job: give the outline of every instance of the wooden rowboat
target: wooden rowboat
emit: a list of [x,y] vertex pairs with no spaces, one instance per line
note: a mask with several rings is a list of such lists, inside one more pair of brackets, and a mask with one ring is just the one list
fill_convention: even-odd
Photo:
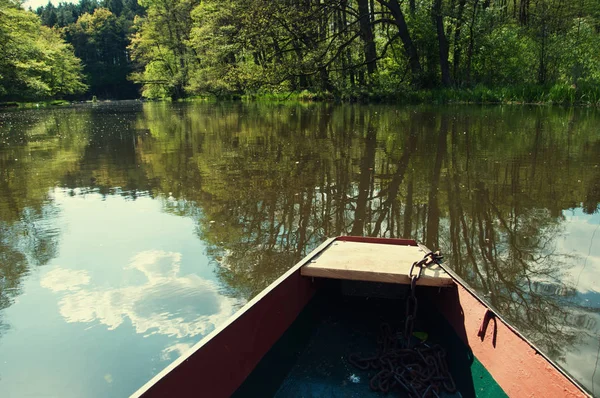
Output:
[[[589,396],[578,384],[491,309],[456,275],[445,267],[424,247],[411,240],[355,237],[337,237],[326,241],[242,308],[224,325],[215,330],[136,392],[133,397],[269,397],[344,397],[379,396],[373,389],[398,393],[392,396],[533,397],[585,397]],[[413,265],[423,259],[419,280],[410,277],[418,272]],[[413,310],[417,315],[413,323],[405,320]]]

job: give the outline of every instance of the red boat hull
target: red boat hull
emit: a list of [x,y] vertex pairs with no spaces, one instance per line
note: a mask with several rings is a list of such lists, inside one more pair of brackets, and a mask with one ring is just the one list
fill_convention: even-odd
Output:
[[[193,396],[228,397],[241,385],[267,352],[289,327],[313,296],[317,288],[311,279],[301,276],[300,269],[337,239],[357,242],[404,245],[417,245],[412,240],[353,237],[341,237],[328,240],[247,304],[224,325],[207,336],[187,353],[161,372],[132,396],[137,397]],[[436,289],[430,289],[429,298],[446,318],[459,336],[505,392],[511,397],[585,397],[589,395],[506,322],[496,315],[452,272],[448,271],[456,281],[456,287]],[[487,316],[489,323],[487,328],[480,328]]]

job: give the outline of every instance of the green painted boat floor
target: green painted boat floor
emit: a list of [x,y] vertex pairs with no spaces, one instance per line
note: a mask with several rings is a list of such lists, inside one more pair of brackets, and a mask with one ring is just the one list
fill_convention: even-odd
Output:
[[[399,300],[350,297],[320,294],[312,300],[294,323],[263,359],[254,371],[236,393],[234,397],[266,397],[270,396],[295,398],[332,397],[366,398],[384,396],[369,389],[369,380],[374,371],[360,371],[347,361],[348,355],[355,352],[367,355],[376,351],[377,338],[382,323],[387,323],[395,330],[401,330],[403,326],[404,301]],[[486,370],[437,312],[422,301],[418,318],[427,320],[415,323],[415,331],[425,331],[428,335],[428,342],[442,344],[447,350],[448,364],[459,391],[453,394],[443,393],[441,397],[502,397],[506,395]],[[408,396],[398,389],[386,395],[392,397]]]

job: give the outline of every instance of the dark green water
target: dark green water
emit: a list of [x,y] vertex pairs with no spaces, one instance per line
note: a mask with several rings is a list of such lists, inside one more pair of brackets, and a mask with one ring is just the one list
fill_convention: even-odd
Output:
[[425,107],[233,104],[144,104],[131,102],[106,105],[0,112],[0,396],[120,397],[131,393],[213,329],[325,238],[343,234],[414,238],[447,254],[447,263],[492,303],[505,317],[591,391],[600,391],[597,357],[600,352],[600,113],[594,110],[539,107]]

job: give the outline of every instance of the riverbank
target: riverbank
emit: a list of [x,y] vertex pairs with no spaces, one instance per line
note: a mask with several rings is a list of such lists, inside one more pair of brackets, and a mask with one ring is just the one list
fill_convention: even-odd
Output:
[[24,102],[12,101],[0,102],[0,109],[7,108],[35,108],[53,106],[61,106],[70,105],[72,102],[65,100],[46,100],[44,101],[38,101]]
[[[88,100],[74,100],[72,101],[60,99],[61,100],[50,100],[38,101],[22,102],[14,101],[0,102],[0,109],[15,108],[30,108],[53,107],[57,107],[70,105],[77,104],[105,104],[114,102],[133,101],[139,101],[139,99],[128,99],[114,100],[110,99],[100,100],[96,99]],[[147,101],[163,101],[161,100],[144,100]]]
[[[528,104],[574,106],[600,106],[600,85],[588,84],[578,86],[562,84],[556,84],[551,86],[531,85],[525,85],[491,88],[479,85],[472,88],[442,88],[422,90],[414,90],[407,88],[403,90],[392,90],[376,87],[358,87],[336,92],[302,90],[304,91],[263,91],[243,94],[231,93],[218,96],[196,95],[177,100],[179,102],[212,101],[226,100],[240,101],[295,102],[330,102],[353,103],[424,104],[512,104],[521,105]],[[28,102],[0,102],[0,108],[18,107],[27,108],[68,105],[82,101],[53,100]],[[143,101],[173,101],[169,98],[151,98]],[[111,102],[110,100],[84,101],[85,102]]]
[[557,104],[571,106],[600,106],[600,85],[584,85],[577,87],[573,85],[556,84],[551,86],[527,85],[493,88],[482,86],[476,86],[472,88],[444,88],[424,90],[399,90],[394,91],[378,88],[359,88],[346,90],[338,93],[305,91],[297,92],[262,92],[237,96],[244,100],[273,101],[327,101],[373,103],[422,104],[543,104],[550,105]]

